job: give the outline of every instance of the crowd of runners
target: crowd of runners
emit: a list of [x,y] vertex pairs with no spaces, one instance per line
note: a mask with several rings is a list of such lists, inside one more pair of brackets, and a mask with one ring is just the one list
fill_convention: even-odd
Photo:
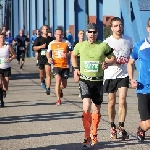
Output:
[[[148,37],[137,43],[133,43],[131,37],[122,34],[123,32],[123,25],[122,20],[118,17],[114,17],[111,21],[111,25],[112,35],[101,42],[97,37],[98,35],[98,26],[94,23],[88,23],[86,31],[80,30],[78,32],[79,41],[73,42],[70,39],[70,31],[68,37],[68,39],[64,38],[62,28],[56,28],[53,37],[47,25],[43,25],[40,30],[36,30],[36,35],[31,41],[33,45],[32,48],[35,53],[37,60],[36,64],[39,68],[40,82],[42,87],[47,95],[50,95],[51,82],[52,74],[55,79],[56,106],[58,106],[62,104],[61,98],[63,97],[63,89],[67,87],[67,79],[69,78],[70,64],[71,59],[72,71],[74,77],[74,81],[79,84],[79,96],[81,97],[83,104],[83,110],[82,119],[84,131],[84,136],[83,147],[87,147],[92,146],[98,143],[97,134],[98,136],[98,127],[101,117],[101,113],[100,108],[104,106],[102,105],[103,99],[103,93],[108,93],[108,116],[110,124],[110,139],[117,139],[117,131],[123,140],[129,139],[128,133],[125,129],[125,120],[127,112],[127,104],[126,99],[130,83],[132,88],[136,88],[138,101],[138,109],[140,116],[139,125],[137,131],[137,138],[140,142],[145,140],[145,132],[150,129],[150,19],[148,19],[146,29],[148,32]],[[29,38],[23,34],[24,30],[20,30],[18,35],[12,40],[12,44],[8,44],[6,41],[6,36],[4,30],[0,34],[0,91],[1,107],[4,107],[4,102],[3,100],[6,96],[6,90],[8,90],[8,85],[11,72],[11,67],[10,62],[16,57],[22,71],[25,59],[25,50],[30,42]],[[115,106],[116,102],[116,93],[118,90],[119,96],[118,121],[118,125],[114,122],[116,114]],[[137,69],[138,75],[137,79],[133,79],[133,66],[136,60],[138,68]],[[16,54],[11,46],[16,45],[17,49]],[[22,57],[22,61],[20,61],[20,54]],[[86,40],[84,39],[86,33]],[[92,112],[90,111],[92,107]]]

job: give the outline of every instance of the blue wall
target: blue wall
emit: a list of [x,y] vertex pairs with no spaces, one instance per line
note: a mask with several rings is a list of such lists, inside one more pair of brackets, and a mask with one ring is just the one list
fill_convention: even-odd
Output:
[[[147,21],[149,17],[150,18],[150,8],[149,9],[149,10],[140,10],[138,0],[120,0],[121,6],[122,19],[124,20],[124,34],[126,34],[132,37],[133,41],[133,43],[135,43],[143,39],[148,36],[148,34],[146,30],[147,25]],[[145,0],[143,0],[142,2],[146,4],[148,7],[148,2],[150,7],[150,5],[150,1]]]

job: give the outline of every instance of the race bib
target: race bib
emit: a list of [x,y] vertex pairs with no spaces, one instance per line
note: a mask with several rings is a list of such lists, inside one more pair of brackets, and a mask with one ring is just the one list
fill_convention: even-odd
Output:
[[23,47],[18,48],[21,50],[25,50],[25,48]]
[[56,50],[58,51],[54,51],[56,59],[57,58],[66,58],[66,53],[64,53],[64,50]]
[[41,51],[41,55],[45,56],[47,51],[47,49],[42,49]]
[[6,64],[7,62],[5,58],[1,58],[0,60],[0,64]]
[[84,61],[84,72],[98,72],[100,64],[99,61]]

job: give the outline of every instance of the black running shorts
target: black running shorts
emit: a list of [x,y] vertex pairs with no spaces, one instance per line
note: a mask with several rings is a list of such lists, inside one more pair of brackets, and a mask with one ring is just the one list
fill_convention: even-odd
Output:
[[63,78],[66,79],[70,78],[69,77],[69,68],[63,68],[57,67],[53,67],[53,74],[54,76],[58,74]]
[[125,77],[125,78],[110,79],[107,79],[105,80],[103,89],[104,93],[113,93],[117,91],[119,89],[117,88],[125,87],[129,88],[129,77]]
[[149,120],[150,118],[150,94],[137,94],[138,98],[138,110],[140,115],[140,119],[143,121]]
[[11,75],[11,67],[4,69],[0,69],[0,74],[4,77],[10,77]]
[[51,64],[47,63],[46,64],[42,64],[38,63],[39,68],[38,66],[38,68],[41,70],[44,70],[45,69],[45,65],[49,65],[51,68]]
[[81,79],[79,80],[79,84],[81,96],[82,99],[87,98],[88,98],[92,99],[93,103],[97,105],[100,105],[103,101],[103,81],[93,81]]

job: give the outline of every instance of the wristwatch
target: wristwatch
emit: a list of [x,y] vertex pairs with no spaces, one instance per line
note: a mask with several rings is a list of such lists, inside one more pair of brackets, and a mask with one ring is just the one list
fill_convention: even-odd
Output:
[[74,71],[77,69],[80,69],[77,67],[73,67]]

